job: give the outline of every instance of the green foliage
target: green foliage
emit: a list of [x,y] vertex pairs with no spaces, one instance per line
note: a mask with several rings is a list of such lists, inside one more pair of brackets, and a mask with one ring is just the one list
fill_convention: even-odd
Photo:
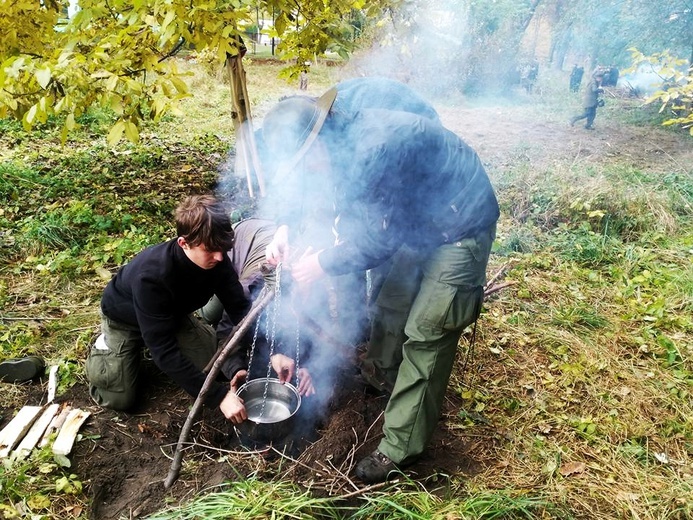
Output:
[[51,447],[48,445],[42,449],[33,451],[27,459],[3,458],[0,462],[0,491],[3,497],[3,503],[0,507],[0,515],[4,513],[3,518],[10,518],[19,517],[18,510],[13,504],[22,504],[34,517],[42,517],[50,512],[53,500],[62,499],[66,501],[78,502],[76,495],[81,494],[83,486],[77,475],[65,472],[60,466],[53,461]]
[[348,24],[347,16],[355,8],[371,18],[378,18],[384,9],[395,3],[385,0],[365,4],[357,0],[337,0],[328,5],[318,2],[289,3],[218,0],[196,3],[192,8],[188,0],[81,0],[79,10],[74,17],[57,26],[58,18],[67,2],[58,0],[39,2],[1,0],[0,27],[3,38],[0,49],[0,119],[10,116],[21,121],[26,130],[46,124],[52,116],[60,117],[62,142],[83,123],[83,116],[92,106],[111,111],[116,118],[106,137],[111,147],[123,137],[133,142],[139,141],[142,121],[146,118],[157,122],[167,114],[180,114],[179,103],[191,95],[186,79],[187,73],[178,69],[176,61],[169,59],[183,49],[192,45],[198,51],[211,50],[220,67],[228,55],[235,56],[241,51],[239,40],[256,19],[256,9],[275,16],[273,34],[282,39],[278,49],[285,59],[302,62],[331,49],[346,55],[353,45],[340,28]]
[[659,113],[667,111],[668,115],[662,124],[666,126],[678,125],[687,130],[693,137],[693,66],[688,60],[676,58],[667,50],[647,56],[635,48],[630,48],[633,70],[647,69],[655,73],[662,79],[662,89],[657,91],[647,98],[647,103],[660,103]]
[[551,323],[566,329],[573,329],[578,328],[593,329],[606,328],[609,324],[608,319],[601,315],[593,308],[583,304],[578,305],[560,306],[553,312]]
[[569,230],[565,224],[561,224],[550,236],[548,244],[563,258],[585,267],[597,267],[610,264],[615,261],[620,251],[619,247],[620,242],[612,237],[592,231],[589,223],[583,222],[575,229]]
[[20,357],[32,351],[33,345],[37,342],[41,335],[41,331],[35,323],[19,321],[17,322],[8,322],[0,321],[0,354],[3,359]]

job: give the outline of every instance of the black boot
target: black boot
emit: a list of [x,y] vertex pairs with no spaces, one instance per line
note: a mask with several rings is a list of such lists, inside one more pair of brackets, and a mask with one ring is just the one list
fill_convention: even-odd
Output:
[[0,381],[10,383],[19,383],[28,381],[36,378],[44,373],[45,366],[44,362],[41,358],[33,356],[23,358],[6,360],[0,363]]
[[372,453],[361,460],[357,465],[355,471],[355,475],[361,480],[366,483],[373,483],[382,482],[394,477],[400,473],[398,466],[390,459],[378,450]]

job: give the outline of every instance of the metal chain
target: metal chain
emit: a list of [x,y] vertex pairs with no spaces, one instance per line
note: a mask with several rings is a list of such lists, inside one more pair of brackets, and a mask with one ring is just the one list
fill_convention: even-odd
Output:
[[268,315],[268,330],[270,330],[270,341],[268,363],[262,402],[259,418],[263,418],[266,403],[269,385],[269,381],[271,374],[271,360],[274,353],[276,334],[276,325],[277,325],[279,309],[281,304],[281,277],[282,263],[280,262],[276,267],[275,296],[272,307],[272,319],[270,324],[269,312]]
[[297,390],[299,387],[299,372],[300,364],[299,366],[300,338],[300,321],[297,313],[296,315],[296,341],[295,364],[295,379],[296,383],[295,383]]
[[[249,357],[248,363],[247,374],[247,381],[250,381],[251,371],[255,352],[260,324],[262,315],[257,318],[254,330]],[[269,289],[265,286],[262,291],[258,297],[259,301]]]

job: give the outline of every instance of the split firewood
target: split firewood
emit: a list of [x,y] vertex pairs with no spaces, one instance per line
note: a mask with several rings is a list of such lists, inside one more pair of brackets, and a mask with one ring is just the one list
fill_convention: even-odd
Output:
[[19,459],[25,459],[38,444],[50,423],[58,412],[60,405],[56,404],[52,404],[47,406],[39,418],[36,420],[31,428],[17,447],[15,451],[15,456]]
[[79,409],[73,409],[69,414],[66,420],[54,442],[52,450],[54,454],[67,456],[71,451],[80,428],[86,419],[90,416],[90,412]]
[[0,458],[7,457],[10,453],[25,435],[41,412],[42,407],[38,406],[24,406],[10,422],[0,433]]
[[63,406],[59,413],[53,419],[50,423],[43,435],[39,444],[40,447],[43,447],[47,445],[49,441],[51,435],[58,432],[64,423],[67,417],[72,409],[72,407],[68,405],[61,405]]

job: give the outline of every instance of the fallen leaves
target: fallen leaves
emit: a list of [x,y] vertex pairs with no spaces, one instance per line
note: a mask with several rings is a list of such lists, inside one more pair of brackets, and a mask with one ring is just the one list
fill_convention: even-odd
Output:
[[583,462],[573,462],[567,463],[562,465],[559,472],[563,477],[568,477],[575,474],[579,474],[583,473],[586,469],[586,464]]

